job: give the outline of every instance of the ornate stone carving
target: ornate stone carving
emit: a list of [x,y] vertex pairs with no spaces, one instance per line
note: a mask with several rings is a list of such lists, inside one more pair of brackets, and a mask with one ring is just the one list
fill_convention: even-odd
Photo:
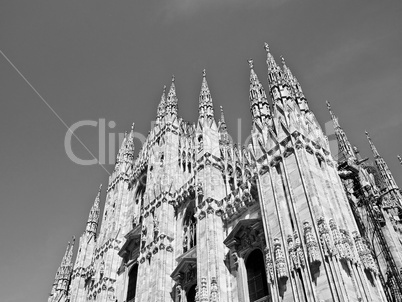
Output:
[[298,260],[302,268],[304,268],[306,264],[305,261],[304,253],[303,248],[302,248],[300,239],[297,231],[294,231],[294,247],[297,257],[298,255]]
[[299,269],[300,267],[299,259],[295,249],[293,240],[292,235],[288,235],[287,242],[288,246],[288,250],[290,261],[290,269],[293,270]]
[[232,269],[237,271],[238,269],[239,264],[238,261],[239,259],[236,251],[232,251],[234,252],[231,252],[231,260],[232,258],[231,269]]
[[200,298],[199,301],[202,302],[207,302],[209,301],[207,285],[207,279],[206,277],[202,277],[201,279],[201,283],[200,296],[199,294]]
[[267,247],[266,246],[264,250],[265,254],[266,272],[268,279],[268,283],[273,283],[274,279],[274,271],[273,262],[271,256]]
[[321,260],[320,253],[317,241],[312,231],[312,227],[308,221],[303,222],[304,229],[304,233],[305,241],[307,248],[308,256],[310,264],[317,264],[321,263]]
[[286,279],[288,278],[285,259],[284,253],[281,246],[280,240],[276,237],[274,240],[274,248],[275,262],[277,274],[278,279]]
[[217,282],[216,277],[212,277],[211,280],[211,287],[210,302],[218,302],[218,286]]
[[197,285],[195,288],[195,302],[199,302],[200,301],[199,298],[199,289]]
[[179,283],[177,284],[176,285],[176,302],[181,302],[182,300],[182,288],[180,283]]
[[330,238],[329,229],[325,221],[324,217],[320,217],[318,220],[318,227],[321,243],[324,253],[325,256],[332,256],[333,252],[333,245]]
[[336,250],[334,250],[334,253],[337,253],[341,259],[345,258],[345,254],[344,249],[342,242],[342,238],[337,226],[334,220],[330,218],[329,223],[332,234],[333,241],[335,246]]

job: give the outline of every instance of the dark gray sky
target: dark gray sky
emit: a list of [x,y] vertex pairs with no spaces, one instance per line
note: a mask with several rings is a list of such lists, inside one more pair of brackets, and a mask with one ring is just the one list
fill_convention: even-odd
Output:
[[[0,49],[13,63],[68,125],[83,120],[97,120],[116,121],[116,128],[107,132],[124,132],[135,121],[136,130],[146,135],[155,116],[163,84],[169,85],[171,74],[175,73],[180,115],[187,120],[196,121],[202,68],[206,69],[216,111],[223,104],[230,133],[237,136],[237,119],[242,118],[242,139],[248,135],[251,127],[248,98],[249,74],[247,59],[253,57],[258,76],[266,83],[266,69],[263,42],[268,42],[278,62],[281,54],[301,83],[310,105],[323,126],[330,119],[324,100],[329,100],[349,138],[366,155],[371,155],[364,133],[367,128],[380,152],[388,163],[398,183],[402,185],[402,169],[395,156],[402,151],[401,138],[402,48],[402,1],[296,1],[264,0],[247,1],[231,0],[105,1],[101,0],[61,1],[48,0],[26,1],[3,0],[0,6]],[[0,77],[1,169],[0,190],[2,198],[0,217],[0,300],[5,302],[20,301],[44,301],[47,297],[56,271],[70,236],[83,233],[88,213],[100,183],[107,184],[107,174],[101,166],[79,166],[67,157],[64,147],[65,127],[6,60],[0,55]],[[77,135],[94,154],[98,155],[98,129],[87,127],[77,131]],[[73,149],[77,155],[90,160],[88,152],[74,140]],[[110,172],[113,165],[105,165]]]

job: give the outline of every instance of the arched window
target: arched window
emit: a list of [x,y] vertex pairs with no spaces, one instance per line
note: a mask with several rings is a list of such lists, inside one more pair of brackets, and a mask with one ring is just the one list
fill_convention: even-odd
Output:
[[134,264],[133,268],[130,270],[129,275],[129,279],[127,295],[126,302],[134,301],[136,294],[136,287],[138,271],[138,264]]
[[197,221],[195,217],[194,218],[195,210],[195,204],[193,200],[189,205],[186,211],[183,222],[183,253],[184,253],[189,250],[196,245],[196,225]]
[[186,294],[187,302],[195,302],[196,289],[194,288],[196,288],[196,284],[194,284],[194,285],[190,287]]
[[252,302],[264,297],[268,296],[269,294],[266,275],[265,268],[263,253],[258,249],[251,252],[246,261],[247,279],[248,283],[249,295],[250,302]]

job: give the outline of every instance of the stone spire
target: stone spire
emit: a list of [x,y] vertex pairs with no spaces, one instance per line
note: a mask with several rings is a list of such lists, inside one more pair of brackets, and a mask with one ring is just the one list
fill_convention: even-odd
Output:
[[264,46],[264,47],[267,53],[267,60],[266,60],[268,71],[268,82],[270,89],[275,86],[283,82],[283,77],[281,69],[277,64],[274,58],[270,52],[269,45],[265,41]]
[[166,111],[166,85],[164,85],[162,94],[160,102],[158,106],[157,113],[157,120],[161,120],[165,115]]
[[397,157],[401,165],[402,165],[402,159],[400,155],[397,155]]
[[250,104],[250,108],[254,122],[258,119],[264,120],[270,117],[271,114],[268,101],[266,95],[265,91],[256,74],[253,68],[253,60],[249,59],[248,61],[250,69],[250,89],[249,94]]
[[284,79],[288,84],[295,97],[301,111],[308,111],[309,109],[306,98],[305,97],[300,84],[296,77],[293,74],[290,69],[286,64],[285,60],[283,56],[281,56],[282,63],[282,67],[284,74]]
[[61,262],[61,263],[56,272],[55,278],[52,287],[51,292],[48,299],[48,302],[52,302],[56,299],[60,285],[59,284],[63,285],[63,271],[65,266],[66,260],[70,251],[70,242],[68,242],[66,250]]
[[132,162],[134,158],[134,152],[135,148],[134,143],[134,128],[135,124],[133,123],[132,122],[131,130],[128,136],[125,132],[125,137],[123,141],[120,149],[117,156],[117,160],[116,167],[117,167],[122,163],[126,162],[127,163],[132,163]]
[[334,125],[335,134],[337,138],[339,148],[342,153],[346,159],[348,159],[355,160],[356,158],[353,148],[348,139],[345,132],[344,131],[340,126],[337,118],[332,111],[330,103],[327,100],[326,103]]
[[65,266],[66,262],[67,264],[68,255],[70,251],[71,245],[73,245],[69,242],[68,242],[66,250],[61,262],[61,264],[59,268],[59,269],[64,266]]
[[71,246],[71,244],[72,243],[68,242],[65,253],[63,257],[60,265],[56,273],[55,280],[55,282],[54,282],[56,285],[56,287],[59,280],[62,276],[62,267],[64,267],[67,262],[67,261]]
[[230,142],[229,134],[228,133],[226,124],[225,119],[223,108],[224,107],[220,106],[220,110],[221,114],[218,127],[220,136],[220,142],[227,144]]
[[175,81],[175,77],[176,76],[172,75],[172,79],[170,88],[167,96],[166,103],[166,114],[175,115],[177,115],[178,109],[178,99],[176,95]]
[[199,98],[199,118],[205,117],[206,118],[213,118],[214,114],[213,109],[213,104],[211,95],[206,78],[206,70],[204,69],[202,74],[203,76],[200,93]]
[[96,236],[99,221],[100,211],[100,196],[102,187],[102,183],[99,187],[99,189],[93,205],[90,211],[87,223],[86,230],[86,234]]
[[381,157],[380,156],[375,146],[371,140],[371,139],[368,132],[366,130],[365,133],[368,140],[373,154],[375,158]]
[[220,106],[220,114],[221,112],[220,118],[220,122],[221,124],[225,124],[226,125],[224,113],[223,108],[223,106]]
[[66,262],[66,266],[67,266],[71,267],[72,265],[73,255],[73,251],[75,243],[75,236],[72,237],[72,242],[70,246],[70,248],[67,255]]
[[[398,187],[394,178],[387,164],[383,158],[382,158],[378,152],[367,131],[365,131],[368,140],[374,156],[376,165],[379,171],[386,190],[388,191],[397,189],[399,193],[399,191]],[[400,206],[402,205],[402,200],[398,200],[397,204]],[[402,198],[398,192],[398,199]]]
[[68,288],[70,281],[72,269],[73,262],[72,261],[73,251],[75,242],[75,238],[74,235],[71,243],[69,242],[65,253],[58,271],[58,276],[57,291],[65,293],[67,293]]

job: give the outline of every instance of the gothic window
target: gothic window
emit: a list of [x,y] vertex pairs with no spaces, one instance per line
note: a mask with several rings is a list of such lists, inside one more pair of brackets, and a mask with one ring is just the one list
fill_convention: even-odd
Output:
[[196,291],[195,286],[196,288],[196,284],[194,284],[194,285],[190,287],[186,294],[187,302],[195,302],[195,297]]
[[133,268],[130,270],[129,275],[129,279],[127,295],[126,301],[128,302],[135,301],[136,292],[136,288],[138,271],[138,264],[134,264]]
[[183,222],[183,253],[187,252],[189,250],[196,245],[196,225],[197,221],[195,217],[194,218],[195,210],[195,204],[193,200],[189,205],[186,211]]
[[249,296],[250,302],[256,301],[261,298],[265,297],[269,295],[267,283],[263,253],[259,249],[255,249],[255,250],[251,252],[246,261],[247,279],[249,292]]

